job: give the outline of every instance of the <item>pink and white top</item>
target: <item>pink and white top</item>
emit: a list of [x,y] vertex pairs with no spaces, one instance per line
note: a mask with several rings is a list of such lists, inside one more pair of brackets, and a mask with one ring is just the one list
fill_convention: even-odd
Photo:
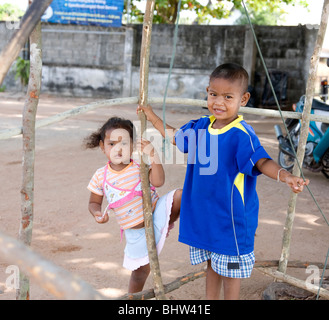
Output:
[[[144,221],[143,212],[142,194],[140,174],[140,168],[138,164],[133,161],[131,161],[127,167],[120,171],[113,170],[108,163],[105,167],[99,168],[93,176],[87,188],[92,192],[98,195],[106,196],[108,203],[106,210],[113,210],[115,214],[117,221],[122,229],[129,229],[139,224]],[[154,211],[157,201],[159,197],[154,187],[151,187],[152,211]]]

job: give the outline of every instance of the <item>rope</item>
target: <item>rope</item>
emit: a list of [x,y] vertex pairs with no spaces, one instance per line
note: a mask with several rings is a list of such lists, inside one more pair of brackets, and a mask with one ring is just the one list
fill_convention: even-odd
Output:
[[[257,49],[262,63],[269,83],[272,92],[275,100],[275,102],[280,113],[281,119],[285,128],[291,146],[299,169],[302,177],[305,182],[305,178],[300,164],[297,158],[296,152],[295,152],[291,138],[288,132],[288,129],[285,123],[285,120],[283,116],[282,111],[275,92],[269,73],[265,62],[262,53],[252,24],[246,6],[244,2],[244,0],[242,0],[242,3],[244,7],[247,18],[251,28]],[[314,196],[309,186],[306,186],[313,200],[325,221],[329,227],[329,223],[322,210]]]
[[320,288],[322,287],[322,283],[324,278],[324,274],[326,269],[329,253],[329,248],[328,250],[324,266],[322,273],[320,284],[319,283],[319,288],[317,294],[316,300],[320,299],[319,298]]
[[[178,6],[177,9],[177,17],[175,25],[173,44],[173,49],[170,64],[168,76],[164,95],[163,104],[162,103],[163,124],[165,133],[165,137],[163,139],[164,146],[163,151],[166,158],[166,153],[170,158],[170,139],[167,134],[166,125],[166,101],[172,70],[173,68],[176,51],[177,42],[178,34],[178,28],[180,15],[181,1],[182,0],[179,0]],[[167,154],[166,150],[168,150]]]

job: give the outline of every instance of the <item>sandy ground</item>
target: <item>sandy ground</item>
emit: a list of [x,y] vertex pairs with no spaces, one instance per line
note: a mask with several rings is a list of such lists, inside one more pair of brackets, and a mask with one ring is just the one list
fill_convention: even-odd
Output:
[[[42,256],[82,278],[107,297],[116,298],[126,293],[130,272],[122,268],[124,242],[120,244],[120,230],[112,215],[108,224],[101,225],[96,223],[89,213],[87,207],[90,192],[85,188],[95,170],[104,165],[106,160],[101,150],[84,150],[82,144],[83,138],[96,129],[109,117],[117,115],[136,120],[135,106],[129,105],[119,107],[101,108],[37,130],[36,143],[34,219],[32,248]],[[261,175],[258,181],[258,190],[260,201],[259,225],[255,240],[255,250],[256,260],[278,260],[281,253],[281,244],[290,190],[284,185]],[[0,176],[1,181],[0,204],[0,231],[17,238],[20,220],[22,143],[21,137],[14,137],[7,140],[0,140]],[[329,238],[328,227],[306,190],[298,199],[291,248],[290,260],[312,261],[324,263],[328,248]],[[190,266],[187,246],[178,242],[178,224],[171,233],[159,258],[164,283],[168,283],[185,274],[203,269],[204,265]],[[0,93],[0,130],[20,126],[25,97],[21,94]],[[244,117],[255,129],[265,147],[273,158],[277,159],[278,149],[273,127],[279,120],[248,115]],[[41,119],[92,101],[87,99],[75,99],[42,95],[39,103],[37,119]],[[242,281],[241,300],[258,300],[262,298],[262,291],[274,280],[254,269],[250,278]],[[201,108],[185,108],[178,106],[167,106],[166,121],[177,128],[191,119],[200,117],[208,111]],[[311,180],[311,188],[328,219],[329,181],[321,174],[315,174],[305,171],[305,176]],[[187,284],[167,295],[172,299],[201,300],[205,298],[205,278]],[[166,184],[158,190],[161,195],[174,188],[182,187],[186,166],[182,164],[165,164]],[[6,287],[8,262],[1,256],[0,261],[0,300],[15,300],[15,291]],[[31,280],[31,299],[36,300],[54,299],[54,297]],[[289,268],[287,273],[304,280],[311,275],[304,269]],[[152,280],[149,276],[145,289],[152,287]],[[161,115],[161,107],[156,107],[157,114]]]

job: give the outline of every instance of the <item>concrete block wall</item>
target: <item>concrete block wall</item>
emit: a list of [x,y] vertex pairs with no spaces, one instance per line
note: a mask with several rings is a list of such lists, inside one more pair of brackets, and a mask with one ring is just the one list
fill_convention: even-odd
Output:
[[81,66],[95,68],[99,67],[108,69],[115,68],[123,71],[123,57],[122,53],[124,49],[125,30],[114,28],[104,28],[79,26],[69,25],[59,25],[43,24],[42,29],[43,55],[43,61],[45,65]]
[[[176,50],[176,54],[168,91],[168,96],[201,99],[206,98],[206,88],[209,82],[209,76],[212,70],[220,64],[229,61],[243,64],[244,52],[243,47],[245,40],[245,26],[234,26],[231,31],[228,27],[208,26],[191,26],[183,25],[178,27],[178,36]],[[152,39],[150,53],[149,96],[163,96],[168,77],[168,74],[173,47],[174,31],[174,26],[164,25],[154,25],[152,31]],[[136,38],[135,53],[136,57],[132,74],[133,82],[131,93],[133,96],[138,95],[139,85],[138,81],[139,73],[139,66],[140,46],[137,44],[141,42],[142,34],[142,29],[139,25],[136,30]]]
[[[223,62],[235,62],[243,65],[251,76],[250,85],[254,87],[260,102],[264,90],[266,74],[255,45],[254,39],[249,26],[189,26],[183,25],[179,27],[176,54],[168,95],[192,98],[203,98],[205,94],[205,89],[208,84],[209,75],[214,68]],[[309,29],[304,26],[279,27],[265,26],[255,26],[255,32],[266,64],[269,71],[280,71],[288,73],[287,94],[288,100],[282,103],[287,106],[296,101],[305,91],[309,65],[316,38],[316,29]],[[158,96],[163,94],[169,68],[174,34],[174,26],[162,25],[153,25],[150,59],[150,95]],[[138,25],[135,48],[137,57],[132,76],[136,85],[132,87],[132,95],[138,94],[139,58],[139,48],[138,44],[141,40],[141,26]]]
[[85,26],[63,25],[58,25],[44,24],[42,28],[43,56],[43,62],[44,66],[43,75],[43,89],[48,92],[59,93],[66,95],[96,97],[100,96],[105,97],[116,97],[122,95],[123,75],[123,54],[125,42],[125,29],[93,27],[92,29]]
[[[305,26],[300,25],[296,27],[281,27],[257,26],[256,29],[257,38],[268,69],[270,71],[280,71],[288,73],[288,98],[289,102],[295,102],[305,91],[311,55],[312,55],[315,43],[317,31],[316,29],[309,29]],[[255,67],[255,72],[261,77],[256,85],[259,96],[261,95],[265,80],[265,71],[257,52]]]
[[[142,25],[134,25],[118,28],[108,28],[89,26],[43,24],[42,29],[43,51],[43,72],[42,91],[67,95],[109,98],[137,96],[139,89],[139,71]],[[251,76],[250,85],[255,86],[258,96],[262,96],[265,80],[265,73],[257,52],[249,26],[213,26],[179,25],[175,60],[169,87],[168,96],[204,99],[210,72],[218,65],[225,62],[235,62],[244,65]],[[295,101],[305,90],[310,58],[312,54],[316,36],[316,29],[308,29],[304,26],[292,27],[280,27],[256,26],[256,34],[268,69],[288,72],[288,100]],[[167,80],[173,46],[174,26],[168,25],[153,25],[150,55],[149,96],[163,96]],[[5,22],[0,22],[0,51],[4,48],[15,30],[6,28]],[[4,83],[8,90],[16,90],[21,87],[14,81],[12,71],[6,78]]]

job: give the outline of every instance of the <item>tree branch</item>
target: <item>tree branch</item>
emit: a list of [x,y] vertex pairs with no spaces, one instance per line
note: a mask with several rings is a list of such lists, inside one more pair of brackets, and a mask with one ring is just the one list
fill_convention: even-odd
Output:
[[0,62],[1,60],[0,69],[0,87],[10,67],[17,57],[20,51],[24,45],[34,28],[35,28],[44,12],[48,7],[53,0],[34,0],[34,1],[27,11],[23,17],[21,21],[20,28],[13,35],[11,39],[2,51],[0,55]]

